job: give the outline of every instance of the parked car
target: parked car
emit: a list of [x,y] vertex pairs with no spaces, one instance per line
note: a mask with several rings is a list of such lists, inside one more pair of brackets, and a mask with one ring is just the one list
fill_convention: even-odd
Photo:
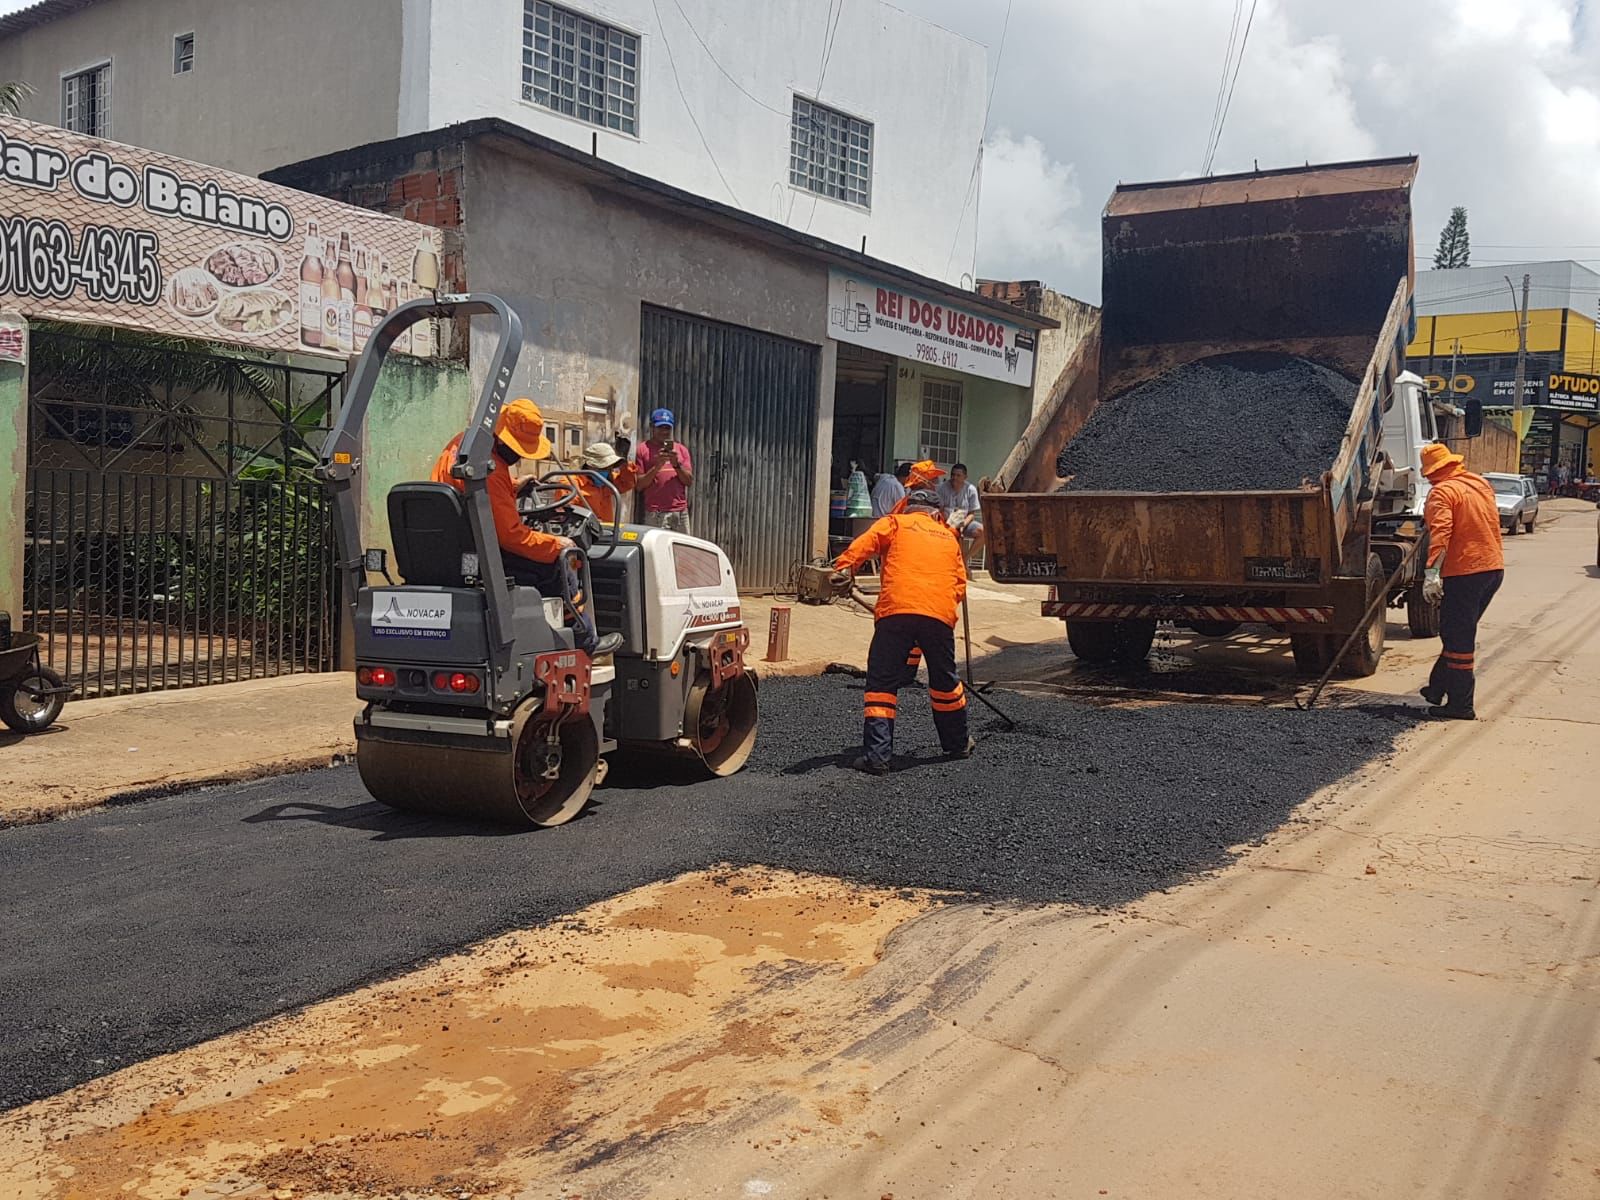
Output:
[[1539,505],[1539,497],[1535,481],[1531,477],[1518,475],[1491,473],[1483,476],[1495,490],[1501,523],[1506,534],[1513,535],[1523,531],[1534,533]]

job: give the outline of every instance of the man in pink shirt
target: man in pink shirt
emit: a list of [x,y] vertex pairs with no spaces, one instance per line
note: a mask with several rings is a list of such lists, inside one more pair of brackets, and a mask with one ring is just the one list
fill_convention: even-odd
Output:
[[661,408],[651,414],[652,435],[636,450],[637,481],[634,489],[643,496],[646,524],[689,534],[687,490],[694,482],[691,456],[685,447],[674,439],[675,418],[671,410]]

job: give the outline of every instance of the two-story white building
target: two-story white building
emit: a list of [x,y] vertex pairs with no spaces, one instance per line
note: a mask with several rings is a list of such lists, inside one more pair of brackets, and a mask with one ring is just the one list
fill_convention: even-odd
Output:
[[[0,77],[33,87],[22,116],[248,174],[441,229],[442,259],[424,274],[394,262],[413,289],[496,291],[520,313],[526,343],[512,386],[539,404],[561,458],[573,463],[587,444],[639,428],[653,408],[670,407],[698,466],[690,509],[696,530],[726,546],[747,586],[779,587],[796,561],[831,550],[853,527],[834,507],[855,468],[871,474],[907,458],[967,463],[974,479],[998,469],[1029,420],[1038,338],[1059,321],[972,290],[981,141],[987,98],[984,47],[875,0],[219,0],[47,0],[0,19]],[[450,330],[446,345],[482,375],[486,331]],[[311,257],[297,237],[272,252],[285,262]],[[438,446],[406,447],[425,471]]]
[[19,115],[250,174],[315,156],[482,118],[499,118],[687,191],[950,282],[974,276],[979,153],[987,103],[984,47],[877,0],[341,0],[44,0],[0,19],[0,79],[23,81],[34,90]]

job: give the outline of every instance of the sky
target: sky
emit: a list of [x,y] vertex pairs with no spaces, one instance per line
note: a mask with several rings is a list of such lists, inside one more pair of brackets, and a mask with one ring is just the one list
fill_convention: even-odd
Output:
[[[1375,156],[1419,154],[1420,172],[1414,198],[1419,267],[1428,266],[1452,205],[1468,208],[1473,264],[1572,257],[1600,268],[1600,2],[1570,0],[1257,0],[1242,0],[1239,29],[1250,28],[1213,166],[1215,173]],[[899,6],[987,45],[994,84],[977,209],[980,275],[1040,279],[1059,290],[1094,301],[1099,295],[1099,213],[1116,182],[1169,179],[1200,174],[1236,8],[1234,0],[1010,0],[986,0],[893,0]]]

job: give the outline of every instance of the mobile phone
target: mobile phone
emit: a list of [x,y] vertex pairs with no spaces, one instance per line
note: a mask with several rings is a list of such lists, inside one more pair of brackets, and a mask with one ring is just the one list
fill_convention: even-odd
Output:
[[664,452],[671,452],[675,447],[675,441],[670,438],[664,441],[663,447]]

